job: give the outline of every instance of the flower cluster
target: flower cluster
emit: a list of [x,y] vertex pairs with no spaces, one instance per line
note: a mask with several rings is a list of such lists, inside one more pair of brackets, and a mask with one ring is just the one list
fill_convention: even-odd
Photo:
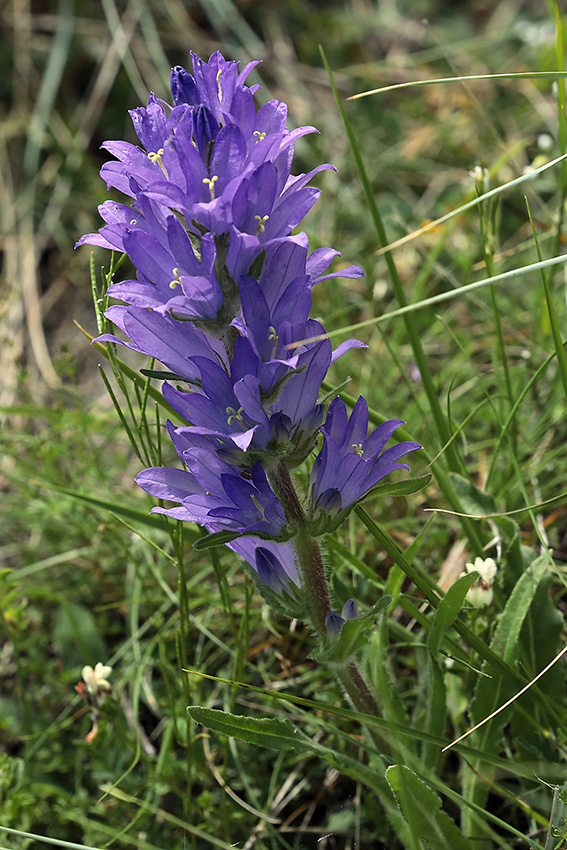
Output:
[[[409,441],[383,450],[400,421],[387,421],[368,436],[368,407],[361,397],[349,418],[344,403],[335,398],[326,415],[320,389],[331,364],[348,349],[363,345],[352,339],[333,349],[320,323],[309,317],[312,286],[335,276],[361,277],[358,266],[327,271],[338,252],[328,247],[310,252],[306,234],[293,232],[321,193],[309,185],[314,174],[333,166],[323,164],[306,174],[291,174],[295,140],[315,128],[286,129],[286,104],[273,99],[256,110],[254,95],[257,87],[244,83],[255,62],[241,70],[216,52],[207,63],[192,55],[193,75],[178,66],[171,71],[172,105],[151,94],[146,107],[130,111],[140,146],[116,140],[103,145],[115,158],[100,171],[107,184],[132,199],[126,205],[107,200],[99,209],[106,226],[78,241],[126,253],[136,270],[136,278],[112,284],[107,293],[124,303],[109,308],[105,314],[126,338],[107,333],[98,338],[127,346],[161,362],[170,374],[161,391],[184,425],[166,425],[184,468],[149,468],[138,475],[137,482],[146,492],[177,506],[153,509],[175,518],[196,522],[211,532],[224,532],[223,541],[247,560],[260,582],[280,597],[292,596],[300,584],[292,542],[300,521],[316,536],[330,531],[387,473],[407,465],[398,459],[421,446]],[[293,470],[318,447],[304,503],[297,509],[275,485],[276,469]]]

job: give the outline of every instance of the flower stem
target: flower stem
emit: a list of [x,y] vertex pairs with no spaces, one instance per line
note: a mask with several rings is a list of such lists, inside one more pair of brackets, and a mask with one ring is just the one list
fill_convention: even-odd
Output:
[[305,515],[288,470],[280,463],[270,475],[272,487],[283,505],[288,521],[298,530],[293,540],[298,562],[298,570],[302,587],[307,597],[309,614],[312,625],[320,639],[326,639],[326,615],[332,611],[321,551],[317,541],[312,538],[307,527]]
[[[326,616],[332,609],[321,549],[317,541],[310,534],[303,509],[288,470],[282,463],[269,473],[270,481],[274,491],[282,503],[289,523],[295,527],[296,533],[293,540],[298,562],[298,570],[302,588],[307,598],[310,622],[316,632],[321,644],[327,643]],[[351,662],[343,666],[333,665],[332,669],[357,711],[376,716],[380,714],[378,703],[355,663]],[[388,752],[389,748],[375,728],[367,727],[370,736],[381,753]]]
[[[379,716],[380,712],[378,704],[357,666],[354,662],[350,662],[347,666],[334,668],[333,672],[345,690],[356,710],[369,715]],[[379,731],[374,727],[364,724],[374,744],[382,755],[391,754],[391,748]]]

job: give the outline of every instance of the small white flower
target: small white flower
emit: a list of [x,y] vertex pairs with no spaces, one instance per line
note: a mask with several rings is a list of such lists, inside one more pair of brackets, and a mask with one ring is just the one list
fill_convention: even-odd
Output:
[[483,588],[482,583],[478,584],[475,583],[469,590],[466,598],[468,603],[474,607],[478,608],[490,605],[493,599],[493,592],[492,588]]
[[491,604],[493,597],[493,592],[492,587],[497,570],[496,562],[491,558],[484,559],[477,557],[474,563],[465,563],[466,573],[478,572],[479,576],[479,581],[474,583],[467,593],[467,600],[473,607],[481,607]]
[[112,667],[99,662],[95,666],[94,671],[91,666],[87,665],[82,668],[82,677],[87,687],[87,691],[91,694],[96,694],[100,691],[110,691],[111,687],[108,681],[108,678],[112,672]]
[[475,165],[473,169],[469,171],[469,176],[473,179],[475,183],[484,184],[488,182],[489,174],[488,169],[484,168],[479,165]]
[[546,133],[538,134],[537,141],[537,145],[540,151],[547,152],[553,148],[554,142],[552,136]]
[[491,558],[484,559],[477,557],[474,563],[466,563],[465,565],[467,574],[474,571],[479,572],[480,580],[488,586],[492,586],[497,570],[496,562]]

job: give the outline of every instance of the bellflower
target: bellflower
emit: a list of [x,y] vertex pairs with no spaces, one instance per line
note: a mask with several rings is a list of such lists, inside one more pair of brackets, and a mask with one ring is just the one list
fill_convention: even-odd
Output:
[[293,588],[299,588],[300,584],[296,564],[294,547],[291,542],[281,543],[269,540],[264,540],[250,536],[245,536],[229,543],[227,546],[247,561],[263,582],[279,595],[293,592]]
[[159,498],[181,503],[179,507],[173,508],[153,507],[152,512],[165,514],[173,518],[197,523],[212,531],[228,530],[241,534],[254,534],[261,538],[285,540],[287,536],[287,523],[283,507],[272,491],[260,462],[253,465],[250,478],[245,478],[238,469],[227,464],[204,449],[193,449],[191,455],[185,458],[189,471],[159,467],[147,468],[137,476],[136,481],[145,491]]
[[368,407],[365,399],[360,396],[349,418],[343,400],[335,399],[330,405],[323,431],[323,445],[313,465],[310,479],[308,500],[312,519],[326,531],[342,522],[352,507],[372,490],[379,481],[398,468],[410,469],[407,463],[399,463],[399,458],[411,451],[422,448],[417,442],[405,441],[383,451],[385,444],[399,425],[403,423],[399,420],[390,420],[381,424],[368,437]]
[[336,641],[340,635],[340,633],[345,622],[344,618],[332,610],[331,612],[327,613],[325,622],[326,628],[327,636],[332,643]]

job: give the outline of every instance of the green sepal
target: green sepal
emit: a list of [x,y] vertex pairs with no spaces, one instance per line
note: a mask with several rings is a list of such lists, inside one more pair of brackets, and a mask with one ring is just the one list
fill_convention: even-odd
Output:
[[202,550],[218,546],[224,545],[241,536],[238,532],[234,532],[227,530],[211,533],[210,533],[196,540],[193,544],[193,548],[197,550]]
[[147,369],[140,369],[140,371],[144,376],[161,380],[177,381],[188,382],[188,379],[182,377],[172,372],[166,371]]
[[392,596],[384,596],[361,617],[346,620],[342,626],[339,636],[333,644],[318,652],[312,656],[319,662],[338,665],[344,665],[349,663],[355,654],[367,644],[369,639],[369,632],[373,627],[376,616],[392,602]]
[[358,503],[371,497],[380,496],[404,496],[412,494],[426,487],[431,482],[432,474],[429,473],[425,475],[396,482],[391,482],[375,487],[366,494]]
[[258,281],[263,269],[264,264],[266,255],[266,251],[263,249],[253,261],[250,266],[248,271],[248,275]]
[[306,620],[308,616],[308,608],[305,594],[301,595],[301,591],[297,587],[297,598],[293,594],[293,589],[291,593],[282,592],[282,596],[278,594],[262,581],[254,568],[245,560],[245,565],[248,574],[254,584],[257,591],[268,605],[278,613],[290,619]]

